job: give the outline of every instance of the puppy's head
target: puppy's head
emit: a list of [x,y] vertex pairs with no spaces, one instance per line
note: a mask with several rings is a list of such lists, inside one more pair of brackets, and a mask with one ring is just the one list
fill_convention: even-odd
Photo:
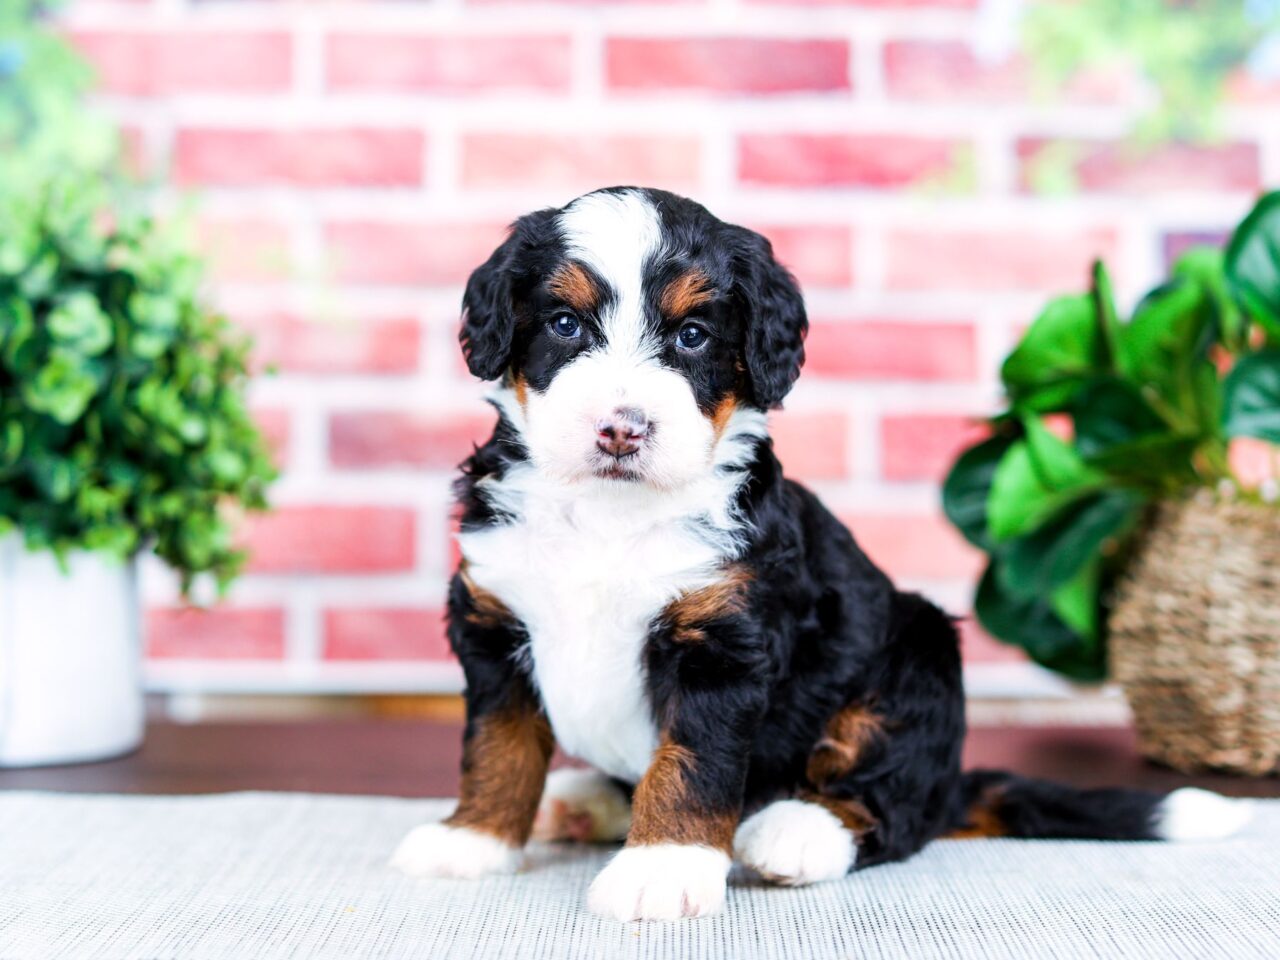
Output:
[[483,379],[504,378],[529,455],[539,467],[566,483],[595,478],[673,488],[703,476],[712,466],[717,443],[741,411],[777,407],[799,374],[807,323],[802,299],[792,276],[774,260],[769,242],[754,232],[719,221],[697,203],[661,191],[617,188],[585,195],[561,209],[540,211],[517,220],[508,238],[471,277],[466,289],[461,343],[472,373]]

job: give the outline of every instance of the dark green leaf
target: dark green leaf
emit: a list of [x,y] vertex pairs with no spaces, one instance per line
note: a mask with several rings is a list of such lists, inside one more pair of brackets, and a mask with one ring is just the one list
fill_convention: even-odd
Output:
[[83,360],[74,354],[62,349],[55,349],[33,380],[24,385],[23,394],[27,402],[33,410],[47,414],[60,423],[70,424],[82,415],[97,390],[97,381]]
[[1088,466],[1075,448],[1052,433],[1038,416],[1029,415],[1022,418],[1032,462],[1044,485],[1054,491],[1096,486],[1104,482],[1105,478]]
[[1113,367],[1119,352],[1120,322],[1115,306],[1113,288],[1104,263],[1097,259],[1092,266],[1092,289],[1091,294],[1101,334],[1104,354],[1104,362],[1107,367]]
[[1253,318],[1265,326],[1273,337],[1280,336],[1280,190],[1263,196],[1234,232],[1226,248],[1224,263],[1227,279],[1234,294]]
[[1207,302],[1212,308],[1218,331],[1224,343],[1231,349],[1241,349],[1244,345],[1244,330],[1240,311],[1232,296],[1225,272],[1225,260],[1223,251],[1213,247],[1193,247],[1182,254],[1171,269],[1173,278],[1191,281],[1200,285]]
[[1265,351],[1242,358],[1230,373],[1225,381],[1224,426],[1227,435],[1255,437],[1280,444],[1280,350]]
[[1022,648],[1036,662],[1079,680],[1099,680],[1105,676],[1105,660],[1099,643],[1071,629],[1044,597],[1026,598],[1014,594],[1001,586],[1002,575],[998,572],[1002,559],[998,553],[992,559],[979,585],[975,599],[975,612],[984,629],[1000,639]]
[[113,337],[111,322],[101,309],[96,298],[87,292],[79,291],[66,296],[50,313],[47,322],[49,331],[55,340],[88,356],[100,354],[111,345]]
[[1001,376],[1010,398],[1016,407],[1039,412],[1061,409],[1070,402],[1083,382],[1106,370],[1106,352],[1093,295],[1060,297],[1050,302],[1026,332],[1019,344],[1002,366]]
[[996,467],[1013,442],[1009,436],[999,435],[990,438],[970,448],[959,457],[944,482],[942,493],[943,509],[948,518],[972,544],[984,549],[990,549],[992,544],[988,529],[987,504]]
[[1031,534],[1010,541],[1002,552],[1005,560],[1002,566],[1003,584],[1008,590],[1026,597],[1047,596],[1076,577],[1086,565],[1098,559],[1110,541],[1128,534],[1139,517],[1146,498],[1129,490],[1112,490],[1091,494],[1070,505],[1050,521]]
[[1146,402],[1139,391],[1128,382],[1117,377],[1111,377],[1092,382],[1077,396],[1074,409],[1075,441],[1081,456],[1088,460],[1113,448],[1131,443],[1139,438],[1169,431],[1169,426]]
[[1082,650],[1090,651],[1098,649],[1098,624],[1100,612],[1099,586],[1102,563],[1100,558],[1094,557],[1082,566],[1070,580],[1057,586],[1049,595],[1049,604],[1059,618],[1084,640]]
[[1131,321],[1123,330],[1120,360],[1122,372],[1174,427],[1185,433],[1209,432],[1217,425],[1209,410],[1203,408],[1199,385],[1204,371],[1212,369],[1207,358],[1215,333],[1213,308],[1206,292],[1198,283],[1181,280],[1160,287],[1148,294],[1138,306]]
[[1056,482],[1066,477],[1064,473],[1051,482],[1036,462],[1029,440],[1020,440],[1013,444],[996,467],[987,504],[988,527],[991,538],[998,543],[1032,532],[1067,506],[1103,485],[1103,479],[1086,468],[1081,469],[1073,482]]

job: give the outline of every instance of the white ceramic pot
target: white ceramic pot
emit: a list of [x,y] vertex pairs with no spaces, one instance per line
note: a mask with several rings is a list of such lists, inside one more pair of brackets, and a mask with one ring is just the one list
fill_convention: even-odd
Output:
[[135,564],[120,564],[93,553],[73,553],[65,574],[49,552],[28,552],[15,535],[0,537],[0,767],[57,764],[101,759],[135,750],[142,741],[145,714],[141,675],[141,639]]

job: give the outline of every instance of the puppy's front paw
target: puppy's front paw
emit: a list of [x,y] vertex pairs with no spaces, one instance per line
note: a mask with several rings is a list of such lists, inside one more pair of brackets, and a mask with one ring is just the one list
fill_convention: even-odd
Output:
[[588,907],[595,913],[620,920],[676,920],[686,917],[705,916],[719,911],[724,903],[730,859],[722,852],[708,847],[690,845],[660,844],[625,848],[597,876],[588,893]]
[[625,839],[631,818],[630,804],[622,789],[601,772],[585,769],[560,769],[549,773],[533,827],[533,839],[545,841],[607,842]]
[[414,828],[399,845],[389,862],[391,866],[411,876],[430,877],[472,878],[514,872],[520,864],[520,851],[496,838],[469,828],[452,826],[442,823],[429,823]]

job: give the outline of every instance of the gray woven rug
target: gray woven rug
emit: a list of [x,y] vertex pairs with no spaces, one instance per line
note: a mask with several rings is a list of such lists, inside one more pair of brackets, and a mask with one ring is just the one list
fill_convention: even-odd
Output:
[[907,863],[875,868],[838,883],[791,891],[740,883],[731,888],[726,912],[717,918],[671,925],[623,924],[594,918],[583,910],[584,891],[608,852],[569,847],[535,847],[521,875],[477,882],[412,880],[384,867],[388,854],[411,825],[446,814],[449,802],[259,793],[177,798],[68,795],[14,792],[0,795],[0,958],[342,958],[506,958],[562,960],[620,958],[924,958],[1280,957],[1280,801],[1259,803],[1253,824],[1231,841],[1201,845],[981,840],[940,842]]

